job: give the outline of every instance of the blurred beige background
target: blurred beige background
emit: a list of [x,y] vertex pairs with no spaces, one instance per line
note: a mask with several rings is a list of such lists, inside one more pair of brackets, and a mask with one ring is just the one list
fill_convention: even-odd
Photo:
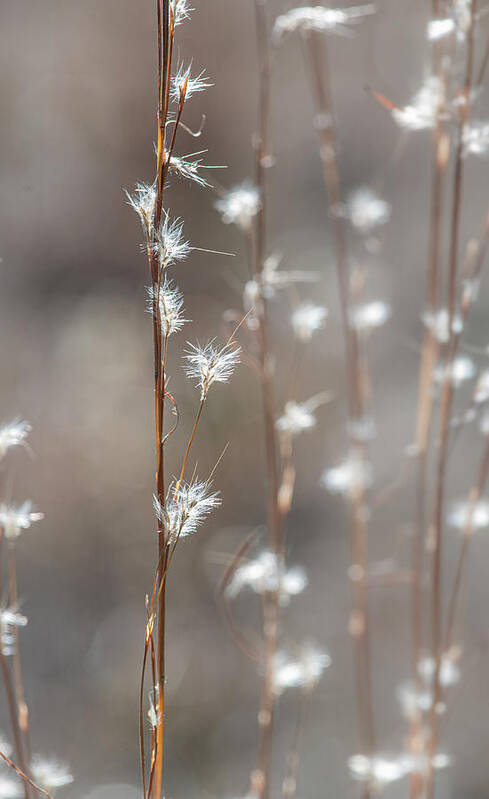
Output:
[[[3,496],[20,501],[30,496],[47,518],[24,535],[19,546],[19,578],[28,624],[21,638],[35,749],[70,761],[75,778],[65,797],[136,799],[138,788],[137,696],[144,626],[144,596],[151,583],[156,542],[152,509],[152,440],[151,329],[145,309],[146,262],[139,250],[140,224],[124,200],[123,189],[152,178],[155,125],[155,45],[153,4],[147,0],[1,0],[0,55],[0,328],[1,420],[20,415],[32,421],[34,458],[18,452],[1,474]],[[290,561],[307,567],[311,586],[285,613],[287,639],[313,637],[329,650],[334,661],[319,686],[306,729],[299,797],[317,799],[356,796],[345,762],[358,748],[354,709],[351,646],[347,633],[349,544],[345,507],[319,489],[319,473],[345,455],[342,347],[325,199],[311,119],[312,107],[298,42],[290,39],[277,56],[273,93],[273,129],[276,164],[270,175],[270,247],[282,251],[286,267],[320,270],[322,280],[313,295],[331,310],[325,331],[313,341],[304,370],[303,397],[331,388],[337,399],[321,411],[318,432],[299,441],[297,495],[288,530]],[[215,480],[225,501],[197,538],[183,542],[169,580],[168,797],[243,796],[256,751],[257,674],[228,637],[213,598],[225,559],[248,531],[265,520],[259,402],[254,378],[243,366],[229,387],[217,386],[208,405],[196,451],[202,476],[210,470],[227,440],[231,445]],[[379,0],[379,14],[360,26],[354,39],[330,38],[330,55],[340,135],[344,194],[361,184],[380,186],[394,209],[379,257],[369,259],[369,293],[392,303],[393,321],[371,341],[378,436],[373,448],[376,484],[383,485],[396,469],[413,429],[429,195],[430,136],[422,133],[403,142],[388,114],[364,91],[367,84],[403,104],[425,76],[429,54],[424,37],[428,3]],[[202,140],[180,137],[180,153],[208,147],[208,163],[229,165],[214,175],[226,187],[249,176],[257,87],[252,0],[195,0],[196,15],[181,31],[181,55],[209,73],[215,86],[191,102],[185,121],[197,129],[203,112],[207,120]],[[222,312],[240,305],[247,264],[240,234],[220,222],[211,192],[173,181],[171,209],[185,218],[185,233],[196,247],[237,252],[237,258],[195,252],[174,274],[186,297],[187,316],[194,321],[176,340],[169,370],[185,421],[168,451],[176,459],[198,397],[183,377],[177,348],[188,338],[204,340],[222,332]],[[462,682],[451,714],[443,723],[443,745],[454,757],[453,769],[440,777],[442,799],[481,798],[488,784],[486,571],[489,544],[482,534],[473,544]],[[396,683],[409,676],[406,588],[380,588],[373,593],[375,694],[381,749],[399,749],[405,731],[395,700]],[[410,487],[372,519],[371,562],[397,557],[405,565],[414,495]],[[487,208],[486,163],[468,167],[463,234],[478,229]],[[468,430],[451,472],[452,496],[465,495],[477,457],[476,432]],[[278,371],[288,368],[289,306],[279,299],[272,308]],[[485,365],[489,330],[484,293],[466,335],[480,365]],[[296,696],[279,702],[276,775],[292,733]],[[257,620],[257,602],[249,596],[239,602],[239,612],[249,625]],[[458,543],[454,535],[446,549],[447,568],[452,570]],[[273,16],[291,5],[269,0]],[[387,789],[387,796],[405,796],[403,784]],[[279,381],[279,408],[285,398],[286,380]],[[0,729],[8,728],[2,699]]]

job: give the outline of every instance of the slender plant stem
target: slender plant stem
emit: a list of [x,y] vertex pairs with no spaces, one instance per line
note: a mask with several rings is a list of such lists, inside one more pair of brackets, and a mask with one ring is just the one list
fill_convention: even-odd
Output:
[[[255,135],[255,183],[260,193],[260,206],[253,228],[253,273],[260,284],[266,254],[267,198],[266,172],[269,158],[269,134],[271,59],[266,0],[254,0],[259,70],[259,94],[257,131]],[[270,351],[267,300],[262,292],[258,313],[258,335],[263,421],[265,440],[267,480],[267,515],[269,544],[278,561],[282,556],[283,543],[278,502],[279,481],[277,436],[275,426],[274,380]],[[259,734],[257,766],[252,775],[252,790],[258,794],[259,799],[268,799],[270,794],[273,742],[275,699],[273,689],[275,655],[278,641],[279,619],[278,591],[266,592],[263,601],[264,673],[258,718]]]
[[474,514],[476,505],[480,498],[486,484],[489,472],[489,439],[485,446],[482,457],[477,481],[470,493],[468,504],[468,510],[466,523],[464,527],[463,536],[453,587],[449,603],[447,616],[446,631],[444,637],[444,651],[448,651],[452,645],[454,628],[459,605],[463,573],[469,549],[469,546],[474,527]]
[[[329,72],[325,44],[314,32],[305,37],[315,111],[315,125],[318,133],[325,186],[327,190],[333,222],[337,273],[344,338],[348,403],[350,421],[361,419],[364,409],[366,382],[357,333],[350,323],[350,278],[344,220],[338,212],[341,200],[340,183],[337,159],[337,144],[332,97],[329,81]],[[372,693],[367,586],[367,531],[367,495],[364,487],[359,487],[352,495],[352,533],[351,554],[352,564],[360,567],[360,577],[352,582],[352,612],[350,630],[354,640],[357,706],[362,744],[367,754],[372,754],[375,749],[375,735]],[[366,446],[352,439],[352,447],[361,463],[365,463]],[[368,782],[364,784],[364,797],[370,797],[372,789]]]
[[[14,686],[12,680],[7,658],[0,649],[0,663],[9,712],[12,731],[18,766],[21,771],[26,774],[28,773],[23,747],[21,730],[19,724],[19,717]],[[30,799],[31,795],[30,789],[28,783],[24,782],[24,795],[25,799]]]
[[470,0],[470,26],[467,35],[467,51],[463,101],[460,113],[457,136],[450,236],[448,284],[448,330],[451,337],[445,364],[445,375],[442,390],[438,447],[434,521],[434,547],[431,579],[432,589],[431,612],[432,640],[432,655],[436,664],[434,673],[432,702],[429,714],[430,732],[429,758],[426,793],[428,799],[433,799],[435,787],[433,761],[437,744],[437,725],[436,708],[440,700],[440,670],[442,655],[442,615],[441,610],[442,588],[442,562],[443,518],[449,438],[449,428],[453,396],[452,367],[459,338],[453,332],[453,322],[456,310],[457,290],[457,273],[463,180],[463,134],[469,119],[474,53],[474,30],[476,6],[476,0]]
[[[29,734],[29,714],[26,702],[23,682],[18,631],[16,627],[13,628],[13,639],[14,649],[12,657],[12,667],[19,722],[19,727],[22,735],[25,757],[29,763],[31,756]],[[10,603],[12,607],[17,608],[18,604],[17,578],[15,552],[14,546],[10,545],[8,551],[9,589]]]

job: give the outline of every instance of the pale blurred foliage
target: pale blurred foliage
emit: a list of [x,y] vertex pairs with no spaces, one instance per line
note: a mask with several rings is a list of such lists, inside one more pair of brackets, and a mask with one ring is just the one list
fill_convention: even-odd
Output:
[[[19,543],[19,580],[29,625],[20,635],[35,745],[70,762],[76,781],[62,795],[135,799],[138,784],[137,701],[144,623],[144,593],[150,589],[156,542],[151,502],[153,458],[150,320],[145,311],[146,261],[137,249],[142,234],[121,190],[152,175],[155,97],[153,3],[125,0],[3,0],[0,36],[1,159],[0,252],[0,312],[1,418],[21,414],[32,422],[34,459],[18,461],[12,473],[2,473],[2,493],[19,501],[30,495],[47,517]],[[273,110],[277,165],[271,174],[271,244],[284,253],[287,267],[320,270],[322,279],[313,299],[330,308],[326,326],[310,344],[304,372],[304,399],[327,388],[337,399],[317,413],[321,421],[314,435],[298,443],[299,469],[296,500],[289,527],[291,562],[306,566],[311,586],[285,613],[289,638],[313,636],[328,648],[334,660],[318,689],[306,730],[300,796],[354,796],[345,763],[358,746],[354,716],[351,644],[347,636],[349,546],[344,506],[319,490],[319,474],[345,457],[342,354],[336,288],[325,231],[326,214],[308,92],[298,46],[290,42],[278,57]],[[225,502],[199,538],[182,543],[170,581],[169,618],[168,796],[243,795],[254,759],[258,686],[254,666],[244,660],[228,636],[214,603],[214,590],[229,552],[265,517],[259,407],[255,381],[243,366],[228,390],[218,387],[206,413],[196,450],[202,475],[211,469],[228,439],[230,448],[216,478]],[[330,52],[339,122],[344,193],[380,177],[394,213],[379,257],[368,260],[371,293],[392,303],[393,318],[371,346],[379,436],[372,449],[377,485],[391,478],[412,435],[422,283],[427,235],[429,139],[424,134],[405,141],[399,163],[388,164],[400,135],[388,115],[363,91],[366,83],[404,103],[420,84],[429,54],[423,38],[428,4],[381,0],[379,15],[351,40],[333,41]],[[184,55],[208,71],[216,87],[194,100],[188,123],[197,128],[204,110],[207,120],[203,138],[210,162],[230,165],[215,178],[226,186],[249,177],[256,88],[252,6],[248,0],[196,1],[197,14],[186,30]],[[196,246],[239,252],[235,259],[196,252],[179,270],[178,280],[185,293],[187,316],[196,321],[175,342],[222,332],[221,312],[239,304],[247,271],[241,240],[232,228],[220,224],[211,193],[173,180],[172,209],[185,217],[185,233]],[[478,796],[487,779],[487,712],[477,698],[486,685],[487,652],[485,575],[488,545],[482,537],[474,542],[462,681],[444,742],[454,759],[444,796]],[[381,588],[373,595],[375,695],[381,741],[400,743],[404,731],[395,700],[396,684],[409,675],[405,588]],[[405,493],[401,501],[380,511],[372,528],[371,561],[407,553],[413,499]],[[469,167],[464,232],[479,228],[488,195],[482,177]],[[197,399],[174,348],[169,368],[187,428]],[[274,306],[278,371],[288,363],[289,310],[278,301]],[[279,704],[277,752],[290,742],[295,699],[286,697]],[[467,339],[485,346],[488,335],[482,297]],[[463,496],[469,484],[466,471],[474,460],[468,448],[452,478]],[[249,596],[238,604],[238,616],[251,625],[258,611]],[[288,385],[279,378],[278,410]],[[181,139],[190,153],[202,142]],[[269,0],[273,14],[284,9],[279,0]],[[393,786],[389,796],[402,796],[403,787]],[[454,561],[456,538],[445,556]],[[2,705],[1,729],[8,727]]]

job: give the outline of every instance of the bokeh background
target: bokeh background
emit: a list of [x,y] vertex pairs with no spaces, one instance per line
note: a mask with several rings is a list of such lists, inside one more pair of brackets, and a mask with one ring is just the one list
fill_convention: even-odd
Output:
[[[30,496],[46,519],[24,534],[19,545],[19,581],[28,627],[20,633],[35,750],[68,760],[76,777],[65,796],[128,799],[139,797],[137,700],[145,616],[144,596],[151,586],[156,543],[152,507],[152,349],[150,321],[145,311],[146,265],[138,220],[125,201],[123,189],[152,178],[155,125],[155,39],[153,3],[148,0],[1,0],[0,55],[0,420],[20,415],[33,423],[32,456],[22,452],[10,457],[1,474],[2,499],[20,501]],[[297,496],[287,532],[290,560],[307,568],[311,585],[285,612],[285,639],[315,638],[334,659],[317,690],[306,726],[299,797],[354,797],[358,790],[347,775],[347,757],[358,750],[351,645],[347,632],[349,539],[345,506],[319,489],[320,471],[344,457],[346,450],[342,346],[328,216],[314,132],[309,88],[299,43],[291,38],[276,57],[273,87],[273,139],[276,164],[270,173],[270,248],[283,253],[285,267],[320,271],[313,298],[329,307],[327,327],[309,346],[300,389],[303,399],[327,388],[335,400],[320,411],[317,431],[298,442]],[[264,522],[265,489],[259,399],[255,378],[243,365],[229,387],[218,386],[209,400],[195,453],[202,476],[211,469],[227,441],[231,444],[215,479],[225,501],[197,538],[182,542],[169,582],[167,795],[171,797],[239,796],[246,793],[256,751],[257,673],[231,642],[213,596],[227,559],[248,532]],[[368,85],[400,103],[406,102],[428,72],[429,50],[425,37],[429,3],[379,0],[378,14],[357,28],[355,38],[328,38],[340,138],[343,193],[365,184],[380,189],[392,206],[392,217],[373,256],[351,241],[352,254],[368,259],[368,295],[391,303],[392,321],[372,339],[371,356],[378,436],[372,447],[377,487],[394,475],[413,434],[423,277],[427,247],[431,149],[429,133],[403,138],[388,114],[364,88]],[[197,0],[195,17],[180,30],[181,56],[209,73],[215,85],[190,103],[185,122],[195,129],[206,115],[202,139],[180,138],[181,154],[208,147],[207,162],[229,167],[211,174],[225,187],[251,176],[257,81],[252,0]],[[247,257],[239,232],[222,224],[214,207],[215,193],[174,181],[171,192],[171,212],[184,218],[186,235],[194,246],[237,253],[235,258],[196,251],[175,273],[192,323],[174,342],[169,369],[184,421],[167,452],[175,467],[198,397],[181,370],[180,352],[185,340],[223,335],[223,312],[240,306]],[[482,535],[474,541],[463,643],[463,678],[442,728],[443,747],[453,756],[453,767],[439,778],[445,799],[484,796],[488,785],[487,622],[489,544]],[[406,586],[390,586],[372,592],[375,703],[381,749],[399,750],[406,732],[395,701],[396,685],[410,673]],[[372,519],[370,557],[374,567],[407,564],[414,492],[411,483]],[[479,228],[487,209],[487,164],[467,164],[462,239]],[[290,349],[290,305],[281,297],[271,307],[278,383],[277,413],[286,397]],[[467,429],[450,471],[450,496],[464,496],[473,478],[478,449],[476,427]],[[487,360],[487,298],[483,292],[466,336],[468,350],[482,368]],[[279,702],[276,758],[277,790],[298,701],[292,694]],[[254,597],[239,600],[239,616],[251,627],[259,616]],[[445,551],[447,574],[452,574],[459,541],[453,532]],[[288,2],[269,0],[272,17],[292,6]],[[385,794],[404,797],[406,785],[393,785]],[[9,726],[2,698],[0,730]]]

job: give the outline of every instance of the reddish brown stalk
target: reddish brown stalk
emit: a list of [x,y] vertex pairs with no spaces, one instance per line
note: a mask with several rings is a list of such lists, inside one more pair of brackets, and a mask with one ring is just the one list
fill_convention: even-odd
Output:
[[300,698],[296,721],[294,728],[292,744],[287,757],[286,770],[286,774],[283,783],[282,795],[283,799],[295,799],[297,792],[297,783],[300,764],[302,743],[305,725],[305,720],[310,697],[312,692],[309,690],[303,692]]
[[[305,37],[315,111],[315,125],[318,133],[323,174],[333,220],[337,276],[344,338],[348,404],[350,420],[360,419],[364,411],[365,386],[365,370],[362,366],[358,337],[350,322],[350,278],[347,251],[345,223],[338,211],[341,198],[339,174],[337,160],[337,144],[332,97],[329,81],[329,73],[325,46],[317,34],[311,33]],[[360,488],[352,495],[352,564],[360,567],[361,573],[360,579],[352,581],[352,612],[350,628],[355,648],[356,694],[362,744],[367,754],[372,754],[375,748],[375,737],[371,677],[367,586],[367,496],[364,488]],[[366,447],[353,439],[352,445],[361,462],[365,462]],[[364,796],[369,798],[372,789],[367,783],[364,787]]]
[[[169,103],[170,79],[173,44],[173,22],[169,0],[158,0],[157,18],[158,36],[158,132],[156,194],[153,221],[153,240],[150,252],[150,269],[152,277],[153,295],[153,322],[155,385],[155,423],[156,445],[156,493],[158,500],[163,508],[165,496],[164,461],[162,444],[163,438],[165,386],[166,336],[164,360],[161,353],[162,334],[159,295],[162,269],[165,265],[160,263],[156,238],[161,223],[163,200],[166,154],[165,149],[165,134]],[[166,578],[163,578],[159,597],[156,664],[157,687],[158,685],[157,706],[156,758],[154,769],[154,799],[161,799],[163,791],[164,721],[165,667],[165,622]],[[168,545],[163,524],[160,519],[158,527],[158,562],[164,570],[168,553]]]
[[[259,68],[259,94],[257,131],[255,135],[255,183],[260,193],[261,204],[253,226],[252,270],[259,284],[266,255],[266,223],[267,217],[266,174],[269,158],[269,131],[271,60],[266,0],[254,0]],[[270,352],[268,329],[267,299],[262,295],[258,315],[258,331],[261,387],[267,470],[267,516],[270,547],[278,559],[282,552],[282,539],[278,501],[279,480],[277,439],[275,425],[274,383]],[[258,720],[259,726],[259,737],[257,767],[252,776],[251,790],[261,799],[268,799],[270,791],[275,697],[273,691],[273,667],[278,639],[279,607],[277,592],[269,592],[264,596],[263,607],[264,658],[264,675]]]
[[463,537],[452,591],[449,603],[447,618],[446,631],[444,637],[444,651],[448,651],[452,645],[453,641],[453,633],[459,604],[463,573],[468,554],[469,546],[474,527],[474,515],[475,507],[483,492],[486,484],[489,472],[489,439],[485,446],[481,462],[477,482],[471,491],[468,499],[469,509],[466,522],[463,533]]
[[[423,627],[422,586],[426,524],[428,452],[433,411],[433,400],[431,388],[433,371],[438,358],[439,344],[431,328],[426,327],[423,341],[419,372],[416,429],[416,449],[417,465],[416,488],[417,525],[413,542],[412,557],[413,580],[411,594],[412,675],[414,683],[420,691],[422,687],[418,668],[423,642]],[[437,108],[436,122],[434,132],[434,160],[432,186],[430,234],[426,284],[425,311],[434,321],[439,307],[441,228],[443,205],[443,184],[449,157],[449,140],[444,130],[443,115],[443,106],[439,104]],[[410,723],[410,745],[413,755],[417,754],[420,746],[421,718],[417,715]],[[423,785],[418,774],[412,774],[410,781],[410,799],[418,799]],[[433,73],[438,76],[442,67],[440,44],[435,42],[433,49]],[[446,87],[447,79],[445,70],[440,78]],[[436,19],[436,8],[433,12]]]
[[[14,649],[12,657],[12,667],[19,722],[19,727],[22,735],[25,758],[29,762],[31,758],[29,735],[29,714],[27,705],[25,700],[19,643],[18,629],[14,626],[13,633],[13,637]],[[15,551],[14,546],[8,546],[9,593],[9,599],[11,607],[18,608],[17,576],[16,571]]]
[[[2,652],[0,646],[0,663],[9,712],[14,743],[19,769],[25,774],[27,774],[27,767],[24,754],[22,740],[22,735],[19,724],[17,702],[16,704],[15,692],[6,656]],[[24,793],[25,799],[30,799],[30,790],[27,782],[24,782]]]
[[241,632],[235,623],[226,596],[226,590],[232,578],[243,559],[256,539],[258,533],[254,531],[249,534],[233,556],[223,575],[221,580],[216,590],[216,600],[222,609],[223,615],[227,624],[232,637],[235,643],[248,658],[259,663],[261,659],[261,652],[251,645]]
[[46,790],[35,784],[32,779],[20,769],[16,766],[14,762],[6,755],[0,751],[0,756],[9,767],[13,769],[18,776],[27,784],[34,789],[45,796],[49,799],[53,799],[52,798],[51,794]]
[[[27,774],[28,768],[27,764],[30,758],[28,746],[28,738],[24,734],[24,730],[28,731],[28,727],[21,728],[21,723],[28,721],[28,716],[22,712],[23,690],[22,674],[20,667],[20,655],[16,628],[14,626],[14,650],[12,667],[14,676],[13,681],[9,667],[8,659],[3,653],[0,644],[0,656],[2,675],[8,704],[13,737],[18,763],[23,774]],[[9,597],[10,605],[15,608],[17,604],[17,593],[15,563],[13,556],[13,550],[7,540],[9,567]],[[24,782],[24,791],[25,799],[30,799],[31,795],[28,777]],[[3,553],[4,545],[4,532],[0,527],[0,557]],[[0,590],[3,582],[2,570],[0,567]],[[0,753],[5,760],[7,758]],[[12,764],[13,769],[17,768]]]
[[426,794],[428,799],[434,799],[434,777],[433,758],[436,752],[437,740],[437,728],[436,707],[440,699],[440,669],[442,654],[441,615],[442,581],[442,550],[445,485],[448,455],[449,431],[453,393],[451,370],[459,338],[452,331],[457,299],[457,273],[463,178],[463,133],[469,120],[474,51],[474,32],[476,0],[471,0],[470,9],[470,26],[467,36],[467,55],[463,99],[458,126],[455,165],[449,258],[448,291],[448,327],[451,338],[445,365],[446,370],[442,391],[439,432],[434,522],[434,549],[432,563],[432,595],[431,614],[432,636],[432,655],[436,663],[433,685],[433,694],[430,712],[430,730],[429,761]]

